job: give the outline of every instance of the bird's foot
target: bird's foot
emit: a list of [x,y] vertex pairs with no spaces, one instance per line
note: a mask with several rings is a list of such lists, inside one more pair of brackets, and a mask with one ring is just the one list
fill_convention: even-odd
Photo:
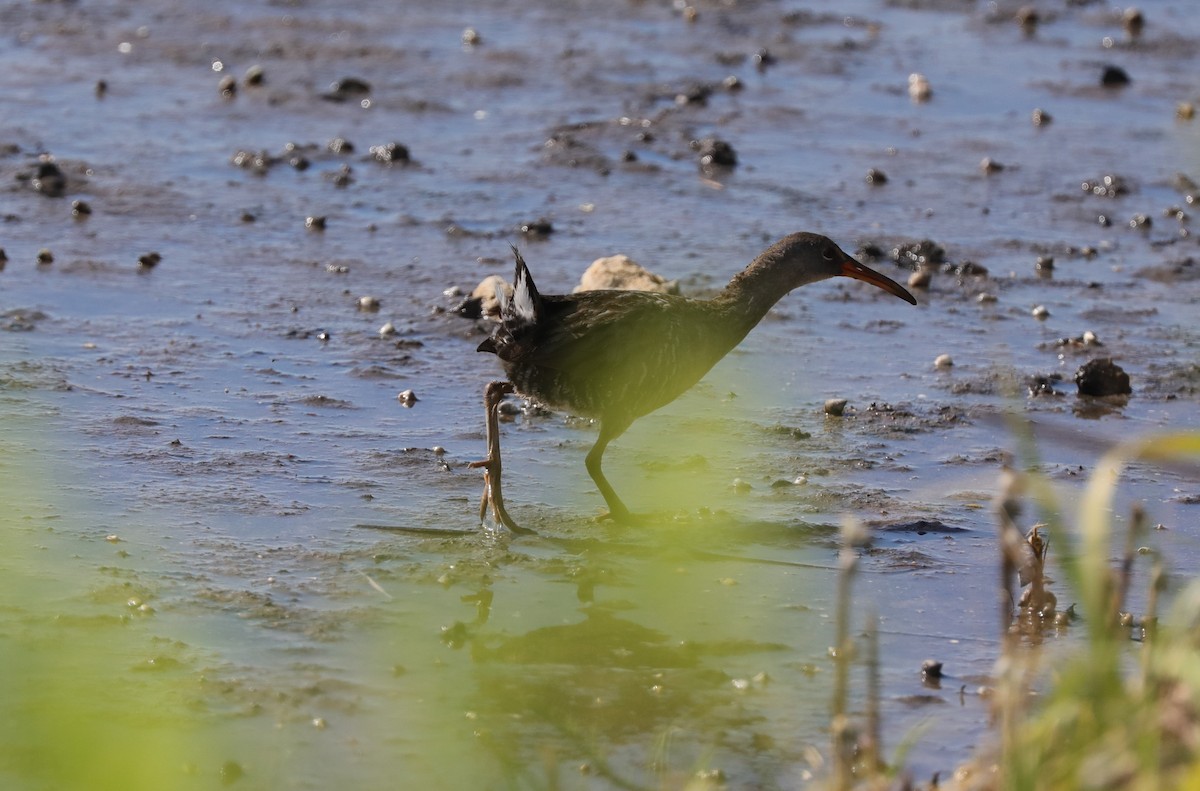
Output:
[[642,515],[636,515],[631,513],[627,510],[609,510],[595,517],[595,522],[612,522],[619,525],[626,526],[640,525],[646,523],[646,517]]
[[490,458],[483,460],[469,463],[469,468],[483,468],[485,485],[480,505],[480,524],[486,526],[487,514],[490,509],[494,521],[516,535],[537,535],[534,530],[522,527],[508,514],[498,485],[500,464],[497,459]]

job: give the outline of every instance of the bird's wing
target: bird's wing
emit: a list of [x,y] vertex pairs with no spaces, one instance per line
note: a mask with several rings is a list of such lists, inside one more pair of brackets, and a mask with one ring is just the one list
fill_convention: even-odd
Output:
[[543,318],[537,327],[531,328],[536,334],[523,361],[568,373],[587,373],[594,370],[616,372],[622,365],[647,356],[654,357],[653,351],[671,343],[673,325],[688,318],[684,308],[690,301],[681,297],[649,292],[621,291],[593,291],[561,297],[543,297]]

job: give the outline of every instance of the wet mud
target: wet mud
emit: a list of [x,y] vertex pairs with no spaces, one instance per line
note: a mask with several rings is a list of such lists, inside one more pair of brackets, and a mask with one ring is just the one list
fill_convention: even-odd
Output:
[[[803,9],[788,3],[539,3],[182,5],[106,2],[11,4],[1,7],[0,244],[0,469],[6,472],[0,630],[13,649],[4,698],[14,701],[0,768],[6,787],[62,787],[72,779],[40,734],[54,703],[78,699],[99,747],[133,743],[166,756],[160,780],[175,787],[442,787],[684,787],[690,780],[793,789],[820,772],[809,747],[825,748],[839,526],[847,515],[873,528],[856,585],[856,618],[880,615],[884,727],[891,747],[923,723],[907,761],[917,779],[948,771],[988,737],[988,703],[956,683],[927,688],[920,663],[936,654],[949,678],[985,683],[995,657],[995,490],[1028,429],[1039,455],[1017,460],[1047,474],[1070,507],[1102,451],[1120,439],[1200,424],[1194,210],[1200,179],[1200,124],[1185,109],[1196,102],[1200,24],[1188,3],[1147,2],[1137,31],[1104,4],[1080,3],[1018,20],[1019,3],[861,2]],[[596,433],[588,422],[514,401],[502,424],[506,495],[515,517],[539,535],[513,540],[478,528],[484,385],[501,373],[493,357],[474,352],[491,327],[486,312],[462,315],[463,298],[488,275],[511,276],[510,242],[519,246],[544,293],[569,293],[593,259],[625,254],[692,296],[709,297],[766,245],[795,230],[820,231],[916,293],[914,308],[853,282],[826,282],[793,292],[693,391],[637,424],[607,452],[605,469],[644,525],[611,525],[582,463]],[[1179,580],[1200,565],[1194,469],[1133,470],[1115,507],[1142,502]],[[1103,358],[1121,369],[1101,391],[1080,393],[1075,374]]]

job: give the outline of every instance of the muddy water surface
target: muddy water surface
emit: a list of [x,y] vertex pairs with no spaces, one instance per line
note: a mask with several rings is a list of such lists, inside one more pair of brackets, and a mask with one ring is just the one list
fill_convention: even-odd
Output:
[[[1004,453],[1015,448],[1009,413],[1033,422],[1041,469],[1072,504],[1100,452],[1115,440],[1200,424],[1196,245],[1189,221],[1200,175],[1200,122],[1177,117],[1178,104],[1200,101],[1200,23],[1187,3],[1144,2],[1145,30],[1134,39],[1104,4],[1057,6],[1023,31],[1011,3],[697,3],[694,22],[668,3],[283,3],[13,3],[0,7],[1,174],[0,457],[4,497],[0,640],[6,661],[1,771],[7,788],[94,787],[95,777],[155,787],[681,787],[701,772],[737,787],[796,788],[820,773],[827,737],[838,525],[847,514],[877,528],[856,580],[856,628],[879,614],[887,747],[915,738],[906,762],[919,780],[951,768],[987,739],[988,704],[976,694],[997,657],[992,502]],[[565,415],[528,409],[504,426],[507,490],[514,515],[540,535],[516,541],[477,530],[483,385],[500,373],[493,357],[474,353],[487,328],[455,314],[460,290],[510,268],[508,243],[520,244],[543,292],[568,291],[592,258],[623,252],[702,297],[779,236],[802,229],[824,232],[901,281],[915,264],[892,250],[929,239],[945,253],[914,308],[859,283],[821,283],[791,295],[689,395],[638,424],[606,454],[611,479],[650,525],[626,529],[592,521],[603,506],[582,466],[594,429]],[[1122,488],[1116,519],[1141,500],[1179,579],[1196,572],[1196,475],[1138,467]],[[1112,403],[1076,396],[1075,369],[1096,356],[1111,356],[1132,378],[1133,397]],[[696,141],[728,141],[738,164],[705,170]],[[926,656],[944,660],[949,678],[930,689],[918,673]],[[912,72],[930,80],[928,101],[909,98]],[[1102,86],[1106,65],[1124,69],[1129,85]],[[825,418],[823,401],[848,398],[846,417]],[[420,400],[407,409],[395,397],[410,388]]]

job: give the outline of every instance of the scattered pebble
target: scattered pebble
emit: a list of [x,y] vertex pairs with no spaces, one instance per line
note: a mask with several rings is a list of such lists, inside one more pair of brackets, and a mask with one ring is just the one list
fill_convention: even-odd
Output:
[[305,228],[311,231],[324,231],[326,227],[326,218],[323,216],[308,216],[305,220]]
[[1053,270],[1054,266],[1054,258],[1051,256],[1038,256],[1035,262],[1035,266],[1036,270],[1045,272]]
[[1127,395],[1132,393],[1129,375],[1109,358],[1097,358],[1087,362],[1078,369],[1075,375],[1075,379],[1080,395],[1095,396]]
[[265,81],[265,73],[262,65],[252,65],[247,70],[243,78],[243,85],[250,87],[257,87],[263,85]]
[[1036,8],[1032,6],[1022,6],[1016,13],[1015,18],[1017,22],[1027,34],[1032,34],[1036,29],[1040,21],[1040,16]]
[[474,319],[483,317],[495,319],[499,316],[500,302],[497,296],[498,290],[503,292],[506,298],[511,298],[513,293],[513,287],[499,275],[490,275],[478,284],[467,298],[456,308],[456,312],[465,318]]
[[384,163],[407,163],[411,161],[410,152],[406,146],[398,142],[393,142],[387,144],[371,146],[369,150],[370,155],[377,161]]
[[943,663],[932,659],[927,659],[922,662],[921,671],[923,677],[931,679],[940,679],[943,675]]
[[92,210],[89,204],[85,201],[78,199],[72,201],[71,206],[72,212],[72,216],[79,218],[83,218],[92,215]]
[[397,399],[404,407],[411,408],[414,404],[420,400],[411,389],[407,389],[398,394]]
[[137,261],[139,268],[145,270],[151,269],[158,265],[162,260],[162,256],[157,252],[149,252],[139,257]]
[[38,251],[36,258],[37,265],[47,265],[53,263],[54,257],[51,251],[47,248],[43,248]]
[[380,337],[388,337],[396,334],[397,331],[393,323],[389,321],[381,326],[378,331]]
[[39,165],[37,171],[29,183],[34,190],[48,197],[60,197],[64,194],[66,187],[66,177],[55,162],[43,160]]
[[222,98],[227,99],[231,99],[235,98],[237,90],[237,80],[231,75],[223,75],[218,83],[218,91]]
[[982,304],[990,304],[998,301],[998,297],[994,294],[987,292],[981,292],[976,297],[976,301]]
[[728,142],[715,138],[705,138],[701,140],[693,142],[693,147],[698,151],[700,158],[699,163],[702,169],[708,170],[715,167],[726,168],[735,167],[738,163],[736,152]]
[[1130,228],[1137,230],[1149,230],[1153,224],[1152,218],[1147,215],[1139,213],[1136,214],[1130,219],[1128,224]]
[[1043,305],[1037,305],[1032,309],[1031,313],[1033,317],[1039,320],[1046,320],[1050,315],[1049,310]]
[[1100,80],[1102,86],[1111,88],[1125,86],[1131,84],[1131,79],[1126,71],[1120,67],[1110,64],[1104,66]]
[[867,173],[865,179],[868,184],[879,186],[886,184],[888,182],[888,178],[883,171],[875,168],[870,168]]
[[921,268],[911,273],[907,281],[908,287],[917,288],[928,288],[931,282],[932,276],[932,271],[927,268]]
[[461,41],[464,46],[469,47],[479,46],[482,42],[482,36],[473,28],[467,27],[463,32],[461,36]]
[[951,356],[944,353],[937,356],[934,361],[934,368],[945,369],[953,367],[954,363]]
[[552,234],[554,230],[552,223],[547,218],[540,218],[534,221],[524,223],[518,227],[520,232],[527,237],[544,238]]
[[984,157],[980,163],[980,170],[986,175],[988,175],[999,172],[1005,169],[1004,165],[988,157]]
[[379,298],[371,295],[366,295],[359,298],[357,302],[358,310],[374,312],[379,310],[381,306],[381,302]]
[[1122,15],[1122,23],[1125,30],[1130,37],[1135,39],[1139,37],[1143,31],[1145,23],[1144,14],[1137,8],[1132,6],[1125,9]]
[[824,407],[824,411],[826,415],[837,417],[842,416],[849,401],[843,398],[833,398],[825,400]]
[[1191,102],[1184,101],[1178,103],[1176,106],[1176,117],[1181,120],[1192,120],[1195,116],[1195,105]]
[[1053,120],[1052,116],[1041,108],[1035,108],[1031,114],[1031,120],[1034,126],[1039,127],[1049,125]]
[[908,92],[912,101],[917,102],[924,102],[929,100],[932,95],[932,89],[929,80],[923,75],[919,73],[911,73],[908,78]]
[[732,487],[735,492],[739,494],[744,494],[752,490],[752,485],[748,482],[740,478],[736,478],[732,483]]

